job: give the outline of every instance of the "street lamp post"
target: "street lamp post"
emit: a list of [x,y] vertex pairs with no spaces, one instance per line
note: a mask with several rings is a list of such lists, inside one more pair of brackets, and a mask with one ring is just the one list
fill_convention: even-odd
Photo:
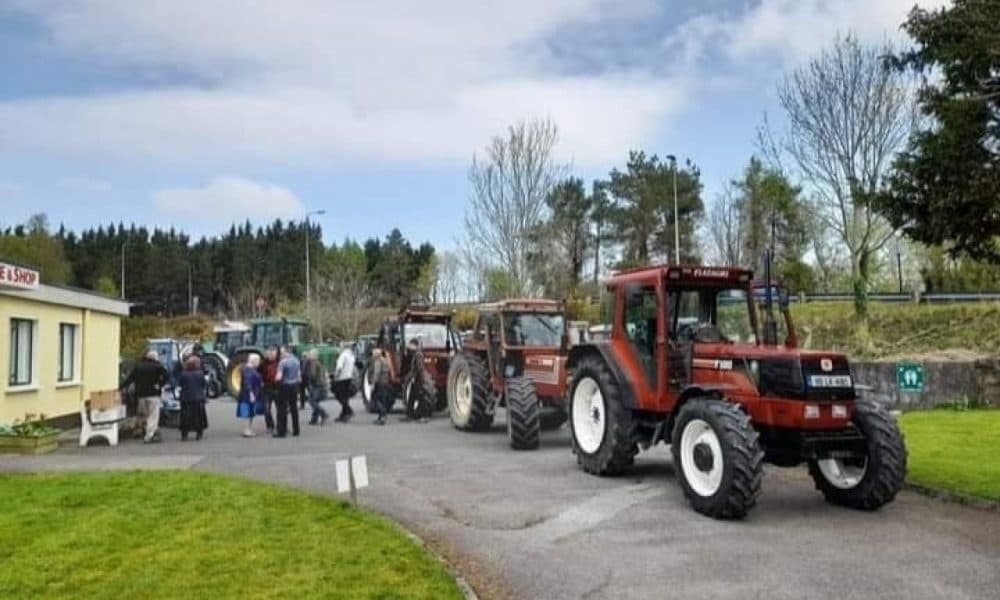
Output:
[[311,276],[310,253],[310,225],[309,216],[320,216],[325,214],[326,210],[316,210],[305,213],[305,265],[306,271],[305,276],[306,298],[306,313],[311,319]]
[[675,252],[675,263],[679,265],[680,261],[679,228],[679,215],[678,202],[677,179],[677,164],[675,155],[668,155],[667,159],[671,162],[673,178],[673,194],[674,216],[674,230]]
[[901,253],[902,249],[901,245],[901,241],[897,233],[895,240],[895,246],[897,263],[898,285],[900,294],[904,294],[903,283],[903,278],[901,260]]

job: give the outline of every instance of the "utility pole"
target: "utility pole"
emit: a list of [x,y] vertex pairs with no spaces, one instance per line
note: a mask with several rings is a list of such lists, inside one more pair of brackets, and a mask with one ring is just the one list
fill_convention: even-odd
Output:
[[895,240],[895,244],[897,263],[898,285],[900,295],[904,293],[903,284],[903,278],[901,262],[901,243],[898,234]]
[[305,275],[306,309],[307,317],[311,318],[312,314],[311,307],[311,275],[310,252],[310,222],[309,217],[315,215],[320,216],[325,214],[325,210],[308,211],[305,216],[305,265],[306,271]]
[[673,178],[673,197],[674,219],[674,231],[675,253],[675,264],[680,264],[679,224],[678,194],[677,187],[677,163],[675,155],[668,155],[666,158],[671,162]]

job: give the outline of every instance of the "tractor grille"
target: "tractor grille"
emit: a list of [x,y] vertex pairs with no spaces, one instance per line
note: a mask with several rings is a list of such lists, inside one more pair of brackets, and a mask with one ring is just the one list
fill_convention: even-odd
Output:
[[830,358],[832,368],[823,371],[822,358],[801,358],[762,359],[759,363],[758,388],[762,396],[773,396],[817,402],[842,402],[855,400],[855,393],[847,359],[842,357]]

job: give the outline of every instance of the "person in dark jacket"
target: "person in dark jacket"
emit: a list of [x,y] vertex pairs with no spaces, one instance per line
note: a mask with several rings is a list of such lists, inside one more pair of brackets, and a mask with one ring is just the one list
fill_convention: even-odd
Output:
[[279,361],[277,348],[270,348],[265,351],[264,357],[259,366],[259,372],[262,378],[263,384],[262,393],[264,401],[263,406],[266,428],[269,435],[274,433],[275,425],[272,407],[276,404],[279,387],[277,381],[277,374]]
[[204,430],[208,427],[205,405],[206,397],[206,382],[200,358],[196,355],[192,355],[185,361],[183,370],[177,378],[180,394],[180,428],[182,441],[187,441],[189,433],[193,431],[196,435],[196,440],[202,440]]
[[133,369],[123,383],[122,387],[126,388],[134,383],[139,415],[145,417],[145,430],[144,443],[152,443],[161,441],[158,431],[160,412],[160,406],[162,391],[169,381],[169,376],[165,367],[160,363],[158,353],[150,350],[145,356]]
[[329,388],[327,375],[319,358],[319,353],[315,348],[306,353],[306,359],[303,365],[303,375],[307,385],[307,390],[311,412],[310,425],[318,425],[323,426],[329,421],[329,415],[320,403],[327,398]]
[[407,345],[408,357],[403,389],[410,391],[410,397],[404,399],[408,405],[412,397],[418,401],[418,406],[408,407],[416,419],[423,423],[429,422],[434,410],[431,398],[424,398],[420,391],[420,386],[424,384],[423,378],[425,374],[424,357],[420,342],[417,338],[412,338]]
[[391,389],[391,365],[383,349],[374,349],[372,356],[372,379],[374,386],[373,393],[378,414],[375,425],[386,425],[386,417],[391,408],[393,401]]

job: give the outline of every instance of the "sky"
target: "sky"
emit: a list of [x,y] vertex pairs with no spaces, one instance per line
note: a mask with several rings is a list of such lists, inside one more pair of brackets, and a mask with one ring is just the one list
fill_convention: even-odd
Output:
[[[902,39],[898,27],[916,0],[506,0],[502,3],[471,0],[285,0],[278,2],[179,0],[0,0],[0,228],[19,223],[38,211],[73,230],[119,222],[178,227],[196,236],[222,234],[234,220],[301,219],[308,211],[325,210],[317,219],[328,242],[381,236],[397,226],[408,239],[449,249],[461,234],[470,188],[466,174],[472,157],[508,125],[519,120],[550,117],[561,131],[557,157],[588,182],[624,165],[630,148],[691,160],[701,169],[706,205],[748,161],[763,114],[780,127],[775,89],[782,76],[846,31],[870,42]],[[921,6],[939,6],[943,0],[925,0]]]

